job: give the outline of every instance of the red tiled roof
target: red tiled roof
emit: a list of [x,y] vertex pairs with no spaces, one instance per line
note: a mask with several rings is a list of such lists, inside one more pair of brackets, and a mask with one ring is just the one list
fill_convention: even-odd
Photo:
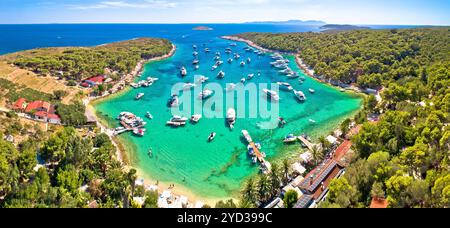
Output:
[[337,161],[340,161],[350,149],[352,145],[352,142],[348,140],[346,140],[337,148],[334,155],[334,159]]
[[26,101],[27,100],[23,98],[19,98],[15,103],[13,106],[14,109],[22,109],[25,107],[23,107]]
[[47,112],[43,111],[39,111],[37,112],[33,115],[44,118],[45,117],[47,116]]
[[86,87],[90,87],[90,84],[89,84],[85,82],[84,81],[81,85],[81,86]]
[[88,81],[89,81],[97,83],[103,83],[104,79],[105,81],[105,76],[103,75],[99,75],[91,77],[85,80]]
[[371,203],[370,208],[387,208],[388,206],[388,201],[386,199],[376,198],[372,198],[372,199]]
[[28,113],[38,109],[42,109],[46,111],[48,111],[50,108],[50,103],[42,101],[36,101],[29,103],[24,111]]
[[60,117],[58,115],[54,114],[48,114],[47,117],[48,119],[59,120],[60,120]]

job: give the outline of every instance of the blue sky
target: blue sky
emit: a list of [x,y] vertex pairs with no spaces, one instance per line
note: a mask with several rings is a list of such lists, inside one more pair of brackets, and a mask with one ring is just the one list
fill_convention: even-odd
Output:
[[445,0],[0,0],[0,23],[4,24],[25,23],[217,23],[238,22],[299,19],[304,20],[321,20],[332,23],[368,24],[423,25],[450,25],[450,0]]

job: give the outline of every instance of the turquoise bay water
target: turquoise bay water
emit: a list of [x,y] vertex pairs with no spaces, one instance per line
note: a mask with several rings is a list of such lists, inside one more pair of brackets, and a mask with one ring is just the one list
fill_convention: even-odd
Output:
[[[130,111],[143,118],[148,110],[154,115],[154,120],[148,120],[146,136],[140,138],[129,135],[120,136],[134,147],[131,155],[133,165],[155,180],[167,183],[174,183],[178,186],[182,186],[201,198],[225,198],[237,195],[243,181],[249,176],[258,172],[258,166],[253,164],[247,155],[246,145],[241,138],[241,129],[247,129],[255,141],[261,142],[263,151],[267,154],[269,161],[275,161],[281,158],[292,156],[301,149],[299,145],[284,146],[282,140],[289,133],[299,134],[303,132],[315,137],[329,133],[342,121],[352,115],[361,106],[361,100],[358,96],[347,94],[309,78],[302,84],[296,79],[288,79],[270,66],[271,59],[269,55],[260,57],[253,53],[246,53],[243,49],[246,45],[242,43],[233,48],[233,52],[239,52],[244,59],[251,57],[253,62],[241,68],[238,60],[229,65],[226,61],[230,56],[224,53],[230,42],[214,36],[201,39],[204,42],[187,37],[183,40],[176,42],[177,50],[174,56],[166,60],[147,64],[142,78],[150,76],[161,79],[150,87],[133,90],[100,103],[96,105],[97,111],[108,118],[114,127],[120,124],[113,119],[122,111]],[[308,99],[305,103],[298,103],[292,92],[280,91],[280,115],[289,123],[283,128],[264,130],[259,127],[263,119],[259,118],[238,119],[233,131],[228,128],[223,118],[203,119],[195,125],[189,123],[183,128],[172,128],[165,125],[172,115],[166,105],[171,93],[171,86],[180,82],[194,82],[194,75],[201,74],[210,78],[209,82],[218,82],[225,88],[225,83],[238,83],[242,77],[260,71],[262,76],[253,78],[252,83],[267,83],[281,81],[289,82],[295,89],[304,91]],[[200,71],[194,71],[192,63],[192,44],[199,46]],[[213,58],[216,51],[222,52],[223,66],[212,73],[211,67],[214,63]],[[181,79],[179,72],[180,66],[186,66],[189,73],[187,77]],[[216,139],[211,143],[206,142],[208,135],[213,131],[217,133]],[[215,77],[221,68],[226,74],[225,79],[220,80]],[[299,72],[306,77],[295,64],[294,58],[290,57],[292,69]],[[135,101],[133,97],[143,91],[145,95],[141,101]],[[203,52],[203,42],[212,50],[209,54]],[[153,158],[149,158],[147,153],[150,148],[153,152]],[[308,92],[309,87],[317,92],[313,95]],[[310,123],[310,119],[316,120],[316,124]],[[246,106],[250,105],[247,99]]]

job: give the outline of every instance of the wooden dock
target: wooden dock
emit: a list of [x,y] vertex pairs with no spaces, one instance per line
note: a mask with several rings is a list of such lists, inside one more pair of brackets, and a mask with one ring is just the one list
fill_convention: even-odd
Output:
[[299,136],[298,139],[310,150],[312,150],[313,146],[313,144],[303,137],[301,136]]
[[245,137],[249,144],[249,145],[252,149],[254,153],[257,158],[258,161],[262,164],[266,163],[264,157],[256,145],[253,141],[248,132],[249,131],[243,130],[242,133],[244,137]]
[[263,163],[261,164],[265,163],[264,157],[263,156],[259,149],[257,148],[254,142],[253,142],[249,143],[249,144],[253,150],[253,151],[255,154],[255,155],[260,163]]

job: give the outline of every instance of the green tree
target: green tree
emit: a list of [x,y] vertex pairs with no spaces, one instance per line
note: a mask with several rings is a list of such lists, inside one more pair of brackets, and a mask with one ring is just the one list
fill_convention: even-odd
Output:
[[284,204],[286,208],[293,208],[297,202],[298,200],[298,193],[294,190],[288,190],[285,194],[283,200]]

